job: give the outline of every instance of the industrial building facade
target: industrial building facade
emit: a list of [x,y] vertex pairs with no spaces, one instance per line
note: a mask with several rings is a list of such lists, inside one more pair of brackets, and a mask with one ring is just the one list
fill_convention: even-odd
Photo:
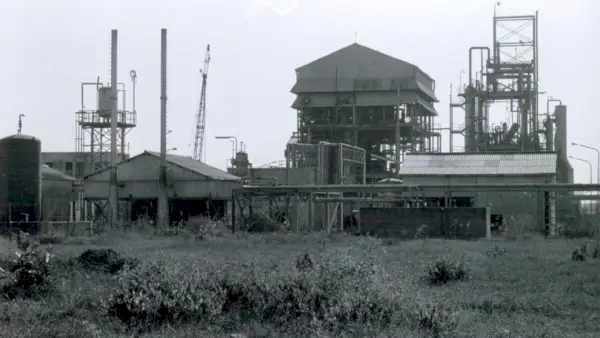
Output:
[[[233,189],[241,188],[242,183],[240,178],[191,158],[177,155],[167,154],[167,183],[171,212],[183,212],[189,215],[208,215],[212,217],[223,217],[230,208],[226,206],[231,199]],[[159,171],[160,153],[146,151],[140,154],[122,162],[117,165],[118,188],[119,200],[126,203],[131,203],[131,219],[144,215],[154,217],[161,184],[159,180]],[[106,168],[86,177],[84,183],[84,195],[86,200],[93,201],[106,201],[110,193],[110,169]]]
[[[405,185],[424,185],[481,184],[547,184],[556,183],[557,155],[551,152],[539,152],[537,153],[448,153],[426,154],[408,154],[400,171],[400,176]],[[473,190],[473,192],[452,192],[450,198],[453,207],[475,207],[479,208],[490,207],[491,215],[499,215],[505,219],[513,218],[518,221],[519,225],[531,229],[538,229],[548,219],[551,225],[555,224],[555,208],[556,204],[554,193],[542,192],[538,195],[534,192],[486,192]],[[439,206],[444,206],[446,192],[440,190],[439,192],[428,192],[427,198],[430,203],[435,203]],[[545,204],[547,209],[542,208]]]
[[298,143],[313,144],[323,141],[346,144],[359,147],[367,150],[367,183],[390,177],[397,169],[406,152],[435,152],[441,149],[441,138],[435,124],[436,111],[433,104],[438,101],[435,95],[435,81],[418,67],[356,43],[296,69],[297,81],[291,91],[298,96],[292,106],[297,112],[297,125]]
[[[83,177],[91,174],[99,168],[105,168],[109,166],[110,162],[110,152],[105,152],[101,154],[89,152],[84,152],[80,153],[76,152],[42,152],[41,156],[43,164],[51,168],[55,169],[73,177]],[[119,154],[119,159],[122,160],[129,158],[129,155],[125,154]]]

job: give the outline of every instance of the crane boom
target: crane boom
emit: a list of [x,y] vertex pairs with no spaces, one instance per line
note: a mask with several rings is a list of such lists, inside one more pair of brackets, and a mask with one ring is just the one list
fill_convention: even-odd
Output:
[[209,68],[210,58],[210,44],[208,44],[206,48],[206,52],[203,69],[200,72],[202,76],[202,83],[199,107],[196,116],[196,125],[193,158],[196,160],[204,162],[204,138],[205,134],[206,112],[206,95],[207,77]]

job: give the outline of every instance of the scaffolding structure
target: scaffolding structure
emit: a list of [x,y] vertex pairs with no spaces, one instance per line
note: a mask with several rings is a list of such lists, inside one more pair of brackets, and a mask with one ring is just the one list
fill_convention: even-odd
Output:
[[292,106],[297,112],[297,135],[299,143],[314,144],[321,142],[342,143],[365,149],[367,152],[366,177],[368,183],[391,177],[397,172],[405,154],[411,152],[437,152],[441,150],[441,140],[439,126],[435,124],[436,111],[433,104],[438,101],[435,95],[435,81],[420,69],[413,65],[358,44],[353,44],[297,69],[297,82],[291,92],[298,96]]
[[[493,48],[476,46],[469,49],[469,63],[467,83],[459,88],[459,102],[450,102],[450,151],[454,151],[453,136],[459,133],[464,135],[464,150],[468,152],[485,151],[515,151],[530,152],[552,150],[552,122],[548,111],[546,115],[539,114],[539,93],[538,12],[533,15],[511,16],[493,16]],[[508,120],[495,126],[489,119],[490,108],[493,103],[506,103],[509,114]],[[456,107],[464,110],[465,117],[464,124],[455,130],[453,119]]]
[[[111,108],[112,101],[111,96],[111,87],[101,83],[99,79],[94,83],[89,82],[81,84],[81,109],[76,112],[76,126],[75,149],[73,163],[73,176],[80,179],[95,172],[111,166]],[[126,99],[127,91],[124,83],[118,83],[118,100],[121,104],[118,108],[117,135],[117,145],[118,157],[120,161],[128,158],[126,136],[137,124],[137,117],[135,107],[135,86],[137,78],[136,72],[132,70],[130,74],[133,85],[133,101],[132,110],[127,110]],[[95,109],[89,109],[85,104],[90,91],[91,86],[96,105]],[[86,217],[82,214],[84,202],[81,192],[76,207],[77,217]],[[97,205],[96,211],[102,211],[107,205]]]

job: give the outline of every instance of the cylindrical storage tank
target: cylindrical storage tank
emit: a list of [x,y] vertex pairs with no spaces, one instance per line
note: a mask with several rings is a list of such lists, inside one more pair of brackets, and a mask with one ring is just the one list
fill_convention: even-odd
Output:
[[0,191],[0,216],[3,221],[37,222],[40,220],[41,202],[41,142],[34,137],[19,134],[0,139],[0,172],[2,176]]

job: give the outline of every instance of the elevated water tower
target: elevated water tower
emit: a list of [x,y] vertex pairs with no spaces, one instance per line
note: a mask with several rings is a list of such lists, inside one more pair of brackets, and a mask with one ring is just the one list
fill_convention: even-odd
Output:
[[[73,177],[82,178],[87,175],[110,166],[111,138],[111,112],[112,104],[110,84],[106,85],[100,82],[99,77],[97,82],[81,83],[81,109],[76,112],[76,122],[75,157],[73,163]],[[135,105],[135,88],[137,77],[136,73],[133,69],[130,73],[133,90],[133,100],[132,109],[128,110],[126,103],[126,87],[124,83],[118,83],[118,98],[117,145],[118,157],[120,161],[126,158],[126,135],[136,126],[137,120]],[[96,107],[88,108],[85,104],[90,97],[85,95],[91,95],[95,96]],[[89,90],[90,86],[94,91]]]

